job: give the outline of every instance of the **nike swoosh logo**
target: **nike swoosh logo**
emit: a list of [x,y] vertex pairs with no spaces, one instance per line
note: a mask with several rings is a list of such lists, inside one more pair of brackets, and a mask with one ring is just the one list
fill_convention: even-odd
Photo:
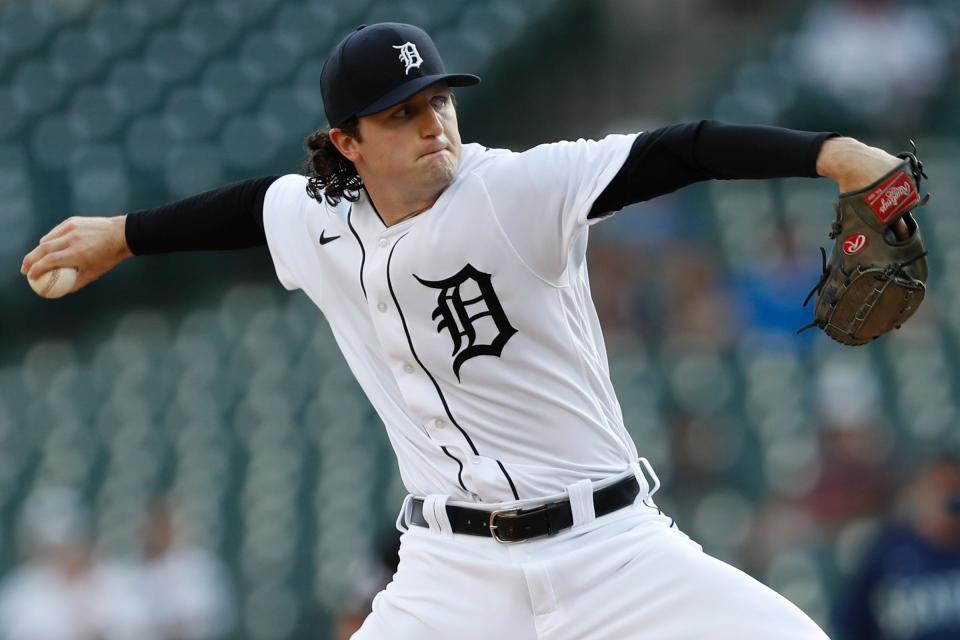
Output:
[[324,236],[325,230],[321,232],[319,239],[320,245],[324,245],[337,239],[342,236],[334,236],[326,237]]

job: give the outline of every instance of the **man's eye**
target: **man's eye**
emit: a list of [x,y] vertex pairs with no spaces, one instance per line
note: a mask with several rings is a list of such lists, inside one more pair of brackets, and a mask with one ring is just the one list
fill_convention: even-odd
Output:
[[408,111],[404,108],[398,110],[393,113],[393,117],[398,118],[402,118],[406,117]]

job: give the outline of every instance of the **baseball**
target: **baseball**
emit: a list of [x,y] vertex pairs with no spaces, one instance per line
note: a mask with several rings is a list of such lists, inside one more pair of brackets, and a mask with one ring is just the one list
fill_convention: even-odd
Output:
[[71,291],[76,283],[78,272],[77,267],[56,267],[36,278],[28,278],[28,282],[33,289],[39,296],[50,299],[62,297]]

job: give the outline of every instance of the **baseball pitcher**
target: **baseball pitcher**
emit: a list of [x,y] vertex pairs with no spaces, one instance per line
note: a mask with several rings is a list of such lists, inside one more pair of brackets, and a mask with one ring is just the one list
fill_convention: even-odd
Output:
[[461,142],[452,88],[478,84],[475,75],[447,72],[431,37],[413,25],[382,23],[359,28],[342,39],[327,59],[319,81],[329,126],[308,137],[308,173],[254,178],[150,210],[113,217],[73,217],[55,227],[23,261],[23,272],[35,276],[60,265],[79,268],[78,290],[128,257],[175,251],[268,246],[281,285],[307,295],[327,319],[344,357],[386,427],[408,495],[396,521],[403,533],[399,569],[355,638],[704,640],[813,640],[827,637],[801,610],[754,579],[704,553],[653,502],[658,478],[624,427],[591,294],[585,257],[589,227],[627,206],[708,179],[830,176],[844,193],[877,192],[873,201],[900,199],[866,226],[879,231],[875,242],[906,243],[919,236],[911,211],[918,180],[901,159],[839,135],[703,121],[636,134],[542,145],[521,153]]

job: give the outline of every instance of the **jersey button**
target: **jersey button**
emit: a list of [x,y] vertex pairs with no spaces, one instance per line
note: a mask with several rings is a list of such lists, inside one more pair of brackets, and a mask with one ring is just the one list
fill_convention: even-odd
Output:
[[386,312],[388,306],[384,303],[382,302],[377,304],[377,310],[382,313]]
[[379,247],[384,248],[386,248],[389,244],[389,240],[385,238],[380,238],[378,242]]
[[433,422],[433,427],[438,430],[441,429],[445,428],[446,424],[444,420],[438,419],[434,419]]
[[403,365],[403,371],[409,374],[414,372],[414,367],[408,363]]

